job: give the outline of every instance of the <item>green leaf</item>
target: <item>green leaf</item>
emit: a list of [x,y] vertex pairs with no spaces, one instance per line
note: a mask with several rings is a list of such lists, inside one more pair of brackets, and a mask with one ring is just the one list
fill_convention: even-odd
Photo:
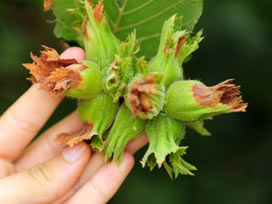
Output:
[[54,31],[55,35],[59,38],[63,38],[68,41],[75,41],[81,46],[83,46],[82,41],[82,36],[81,25],[84,18],[86,14],[86,12],[84,9],[84,4],[79,0],[55,0],[54,4],[52,9],[54,14],[56,17],[56,25]]
[[175,14],[179,16],[183,16],[181,27],[182,29],[186,29],[188,31],[192,31],[200,16],[202,12],[203,2],[202,0],[131,0],[105,0],[104,3],[106,12],[112,24],[113,32],[118,38],[122,40],[126,38],[128,34],[132,32],[135,28],[137,31],[137,37],[141,44],[141,50],[138,55],[154,56],[158,48],[161,30],[163,24],[166,19]]
[[[163,22],[171,16],[175,14],[183,17],[181,24],[181,28],[188,31],[192,31],[202,12],[203,0],[124,0],[104,0],[105,11],[112,26],[113,33],[121,40],[125,40],[128,35],[136,29],[137,31],[137,37],[141,44],[141,49],[138,54],[150,57],[155,55],[158,47]],[[55,0],[53,11],[56,16],[57,20],[55,31],[56,37],[63,38],[69,41],[77,41],[80,45],[81,37],[78,31],[80,23],[82,22],[82,16],[84,16],[84,12],[80,8],[82,5],[80,0]],[[93,4],[97,4],[98,0],[92,0]],[[76,10],[70,10],[76,8]]]

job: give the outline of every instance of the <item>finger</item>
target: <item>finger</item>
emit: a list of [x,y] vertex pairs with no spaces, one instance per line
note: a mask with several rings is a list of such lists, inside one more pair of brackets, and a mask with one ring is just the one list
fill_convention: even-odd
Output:
[[45,132],[26,149],[23,154],[15,163],[16,169],[19,170],[23,170],[28,169],[35,165],[35,164],[44,162],[54,157],[62,151],[64,146],[60,143],[55,141],[56,138],[59,133],[64,132],[78,132],[82,129],[83,125],[78,116],[77,111],[75,111],[62,120],[52,127]]
[[[21,158],[17,161],[15,165],[17,170],[22,170],[30,168],[36,164],[47,160],[54,157],[57,154],[62,151],[63,147],[60,143],[55,142],[56,135],[61,132],[75,132],[79,131],[82,125],[76,111],[70,115],[48,130],[39,137],[25,152]],[[95,153],[91,158],[83,172],[78,180],[74,186],[61,198],[55,203],[62,203],[70,197],[84,184],[105,164],[105,159],[101,153]],[[125,149],[132,154],[136,153],[137,151],[148,143],[148,138],[147,140],[146,134],[144,134],[130,141]]]
[[0,203],[25,203],[29,204],[44,203],[51,203],[58,198],[64,194],[76,181],[86,165],[90,156],[90,151],[87,145],[83,143],[77,145],[72,148],[67,148],[59,155],[53,159],[45,163],[37,165],[28,171],[24,171],[5,178],[0,181]]
[[[0,119],[0,130],[1,128],[0,141],[1,148],[0,151],[0,158],[3,158],[9,161],[13,161],[17,157],[33,138],[38,132],[61,101],[63,97],[61,96],[54,97],[50,95],[45,91],[39,89],[37,85],[33,85],[30,89],[19,98],[16,103],[11,106],[3,115]],[[84,52],[79,48],[70,48],[64,52],[61,56],[63,58],[73,58],[77,57],[78,60],[82,60],[84,57]]]
[[140,136],[132,140],[128,143],[126,147],[126,151],[130,152],[131,154],[135,154],[135,153],[149,142],[147,137],[146,133],[145,133]]
[[64,59],[75,59],[79,62],[83,61],[85,58],[85,54],[84,50],[78,47],[71,47],[67,49],[61,54],[61,58]]
[[[83,124],[80,120],[76,110],[75,112],[68,116],[64,119],[48,130],[44,133],[32,144],[28,148],[20,158],[16,161],[15,165],[17,170],[22,170],[30,168],[37,163],[43,162],[48,160],[52,158],[57,154],[62,151],[63,145],[60,143],[56,143],[55,139],[59,133],[64,132],[79,132],[83,126]],[[144,133],[143,135],[137,138],[130,141],[127,146],[126,150],[132,154],[134,154],[139,149],[148,143],[148,139]]]
[[103,204],[108,202],[111,198],[117,191],[131,170],[134,164],[134,159],[131,154],[126,152],[124,155],[121,165],[117,166],[116,162],[112,162],[105,165],[83,186],[65,203],[70,204],[75,204],[79,203],[83,204],[88,203]]
[[3,159],[0,159],[0,178],[6,177],[7,176],[15,172],[15,168],[13,164],[12,163],[7,161]]
[[[82,186],[90,179],[94,176],[96,172],[100,169],[106,164],[104,156],[100,153],[96,153],[92,155],[92,156],[83,172],[75,185],[61,198],[55,202],[53,203],[56,204],[61,204],[69,198]],[[129,142],[126,148],[126,151],[132,154],[136,153],[137,151],[148,143],[148,140],[145,133],[143,135],[134,139]]]
[[74,186],[66,193],[60,198],[51,204],[62,204],[76,193],[80,187],[81,187],[101,168],[106,164],[104,156],[100,153],[97,152],[97,153],[92,154],[92,156],[89,161],[83,172],[79,178]]
[[1,131],[0,138],[0,143],[1,147],[0,152],[0,157],[10,161],[14,160],[21,152],[29,142],[30,142],[47,120],[51,114],[60,102],[63,97],[49,97],[46,91],[40,90],[37,85],[33,85],[24,95],[19,98],[15,104],[8,109],[6,113],[0,118],[0,127]]

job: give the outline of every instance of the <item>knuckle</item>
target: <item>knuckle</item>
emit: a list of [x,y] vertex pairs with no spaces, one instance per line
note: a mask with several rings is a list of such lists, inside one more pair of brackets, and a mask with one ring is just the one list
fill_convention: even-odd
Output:
[[44,187],[45,186],[49,186],[54,180],[54,173],[52,169],[49,165],[45,163],[46,164],[40,164],[33,167],[28,171],[30,176],[40,185]]
[[2,178],[10,175],[14,173],[15,173],[15,168],[12,163],[9,162],[5,160],[1,159],[0,160],[0,178]]
[[14,128],[19,131],[18,132],[35,133],[38,128],[37,129],[37,125],[35,125],[35,123],[29,120],[27,120],[27,117],[20,116],[19,114],[16,114],[11,111],[8,112],[10,119],[11,119],[13,128]]
[[95,197],[99,198],[106,201],[109,199],[109,196],[106,190],[99,185],[100,182],[95,182],[97,181],[93,180],[89,182],[88,181],[87,186],[92,193],[90,195],[94,196]]

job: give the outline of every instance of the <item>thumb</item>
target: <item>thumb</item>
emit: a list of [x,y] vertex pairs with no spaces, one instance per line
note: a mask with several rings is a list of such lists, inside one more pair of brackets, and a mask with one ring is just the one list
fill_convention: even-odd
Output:
[[64,149],[62,153],[56,157],[50,160],[45,163],[35,166],[29,170],[14,174],[8,177],[6,177],[0,180],[0,203],[23,203],[31,204],[44,203],[50,203],[60,197],[72,187],[80,175],[82,171],[86,165],[90,156],[90,150],[85,143],[81,143],[71,148]]
[[85,54],[84,50],[78,47],[71,47],[67,49],[61,54],[60,58],[61,57],[63,59],[71,59],[71,58],[75,59],[79,62],[85,59]]

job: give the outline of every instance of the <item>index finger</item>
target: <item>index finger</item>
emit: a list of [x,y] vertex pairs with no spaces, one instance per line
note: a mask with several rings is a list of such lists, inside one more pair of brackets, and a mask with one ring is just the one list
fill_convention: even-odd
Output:
[[[56,108],[61,101],[64,96],[53,96],[42,90],[38,88],[38,85],[34,85],[26,92],[1,116],[0,121],[0,157],[9,161],[12,161],[18,157],[24,149],[31,141],[39,131],[46,122],[52,113]],[[74,47],[66,50],[61,56],[61,58],[66,59],[73,58],[79,60],[83,60],[85,56],[84,52],[82,49]]]

